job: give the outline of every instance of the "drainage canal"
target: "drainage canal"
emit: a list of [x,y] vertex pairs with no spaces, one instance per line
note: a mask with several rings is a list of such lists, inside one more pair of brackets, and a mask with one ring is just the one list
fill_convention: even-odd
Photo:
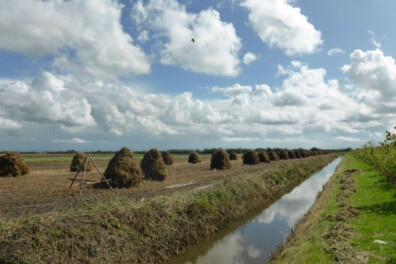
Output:
[[265,263],[269,258],[272,251],[276,250],[276,245],[286,240],[287,237],[299,218],[307,212],[314,202],[318,193],[333,174],[337,166],[343,158],[339,157],[284,196],[263,211],[256,213],[254,217],[250,216],[247,220],[239,222],[225,230],[221,231],[213,237],[205,240],[194,246],[184,253],[174,258],[170,263],[181,264],[205,264],[209,263],[222,264],[236,264]]

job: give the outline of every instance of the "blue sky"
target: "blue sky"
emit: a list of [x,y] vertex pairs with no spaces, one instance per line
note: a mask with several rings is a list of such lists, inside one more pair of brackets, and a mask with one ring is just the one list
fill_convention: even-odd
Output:
[[360,146],[369,140],[380,141],[386,129],[396,126],[396,32],[393,12],[396,8],[395,1],[283,0],[207,0],[203,1],[167,0],[122,1],[100,0],[72,1],[0,0],[0,150],[38,151],[75,149],[80,150],[116,150],[123,146],[136,150],[184,148],[231,147],[306,147],[335,148]]

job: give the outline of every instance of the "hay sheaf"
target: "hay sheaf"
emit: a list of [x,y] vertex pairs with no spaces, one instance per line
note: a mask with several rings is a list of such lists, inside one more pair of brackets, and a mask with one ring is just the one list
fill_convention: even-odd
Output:
[[259,153],[258,154],[259,160],[260,162],[271,163],[271,161],[269,155],[268,156],[267,152],[263,151]]
[[271,161],[279,161],[279,158],[277,154],[273,151],[272,151],[268,153],[269,156]]
[[284,150],[283,150],[279,152],[279,157],[281,160],[285,160],[289,159],[288,152]]
[[145,179],[149,179],[159,181],[163,181],[166,179],[167,175],[167,170],[163,161],[161,153],[156,149],[151,149],[145,153],[143,158],[141,162],[141,167],[143,171],[145,178]]
[[174,162],[174,158],[171,154],[171,153],[167,151],[163,151],[161,152],[162,158],[163,160],[166,165],[172,165]]
[[294,151],[288,151],[289,160],[290,159],[295,159],[296,157]]
[[15,177],[24,175],[28,175],[29,169],[24,160],[20,155],[18,152],[14,151],[13,152],[9,152],[4,155],[4,156],[0,157],[0,177]]
[[296,158],[300,158],[298,159],[302,158],[302,157],[299,151],[297,150],[294,151],[295,157]]
[[[83,171],[84,169],[84,162],[87,157],[87,155],[81,152],[80,152],[76,154],[75,154],[72,160],[70,168],[70,171],[74,172],[79,171]],[[92,166],[90,161],[89,159],[87,160],[86,171],[90,171],[92,170]]]
[[234,151],[233,151],[229,153],[229,159],[232,160],[238,160],[238,157],[236,152]]
[[197,163],[201,163],[201,161],[198,153],[196,152],[192,152],[189,154],[188,163],[193,163],[193,164]]
[[127,148],[123,148],[117,152],[113,158],[109,162],[107,168],[104,175],[107,179],[111,179],[111,183],[115,186],[121,188],[126,188],[130,187],[139,186],[143,179],[142,172],[138,163],[133,159],[133,155],[132,151]]
[[228,155],[226,151],[222,149],[218,149],[212,154],[210,168],[213,169],[222,170],[229,169],[232,167],[230,162],[229,159]]
[[251,165],[255,165],[259,163],[259,157],[255,151],[253,150],[249,150],[245,152],[243,160],[243,164]]

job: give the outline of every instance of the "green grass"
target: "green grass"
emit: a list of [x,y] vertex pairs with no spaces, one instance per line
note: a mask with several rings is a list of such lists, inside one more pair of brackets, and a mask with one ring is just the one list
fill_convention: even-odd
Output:
[[[335,174],[329,181],[325,189],[314,205],[308,215],[299,224],[296,231],[285,245],[283,249],[275,259],[273,263],[335,263],[334,257],[330,254],[325,252],[323,241],[323,235],[334,222],[327,219],[328,215],[335,215],[340,208],[339,203],[335,198],[340,191],[340,185],[338,181],[344,170],[355,168],[360,170],[360,174],[354,175],[357,192],[350,197],[350,205],[360,210],[360,215],[356,218],[349,219],[347,223],[354,228],[356,236],[349,241],[352,245],[360,251],[367,253],[369,258],[367,263],[396,263],[396,188],[388,181],[386,177],[367,164],[348,154],[341,163]],[[374,240],[379,240],[386,241],[388,245],[381,245],[374,243]]]
[[[396,190],[386,178],[375,170],[370,166],[359,160],[353,158],[353,166],[365,171],[364,173],[356,177],[356,185],[358,192],[351,197],[351,205],[358,208],[361,212],[361,216],[351,223],[352,225],[360,235],[351,242],[360,249],[369,252],[369,263],[385,263],[392,260],[396,263]],[[377,239],[389,243],[383,246],[372,242]]]

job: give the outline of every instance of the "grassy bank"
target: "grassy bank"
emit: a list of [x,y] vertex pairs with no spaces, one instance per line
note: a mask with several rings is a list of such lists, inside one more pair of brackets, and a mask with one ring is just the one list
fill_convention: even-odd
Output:
[[348,153],[337,169],[336,173],[330,180],[307,215],[298,224],[295,231],[282,248],[275,256],[273,263],[332,263],[336,262],[345,263],[396,263],[396,190],[385,176],[369,165],[355,158]]
[[54,212],[35,217],[19,218],[0,218],[0,263],[71,263],[75,262],[98,263],[117,262],[140,263],[161,263],[219,229],[250,211],[271,203],[278,197],[289,190],[334,159],[335,155],[325,155],[302,160],[294,165],[285,165],[270,173],[254,173],[237,175],[225,179],[223,183],[206,190],[191,192],[180,192],[169,195],[143,199],[138,202],[124,198],[114,197],[110,201],[90,203],[61,213]]

